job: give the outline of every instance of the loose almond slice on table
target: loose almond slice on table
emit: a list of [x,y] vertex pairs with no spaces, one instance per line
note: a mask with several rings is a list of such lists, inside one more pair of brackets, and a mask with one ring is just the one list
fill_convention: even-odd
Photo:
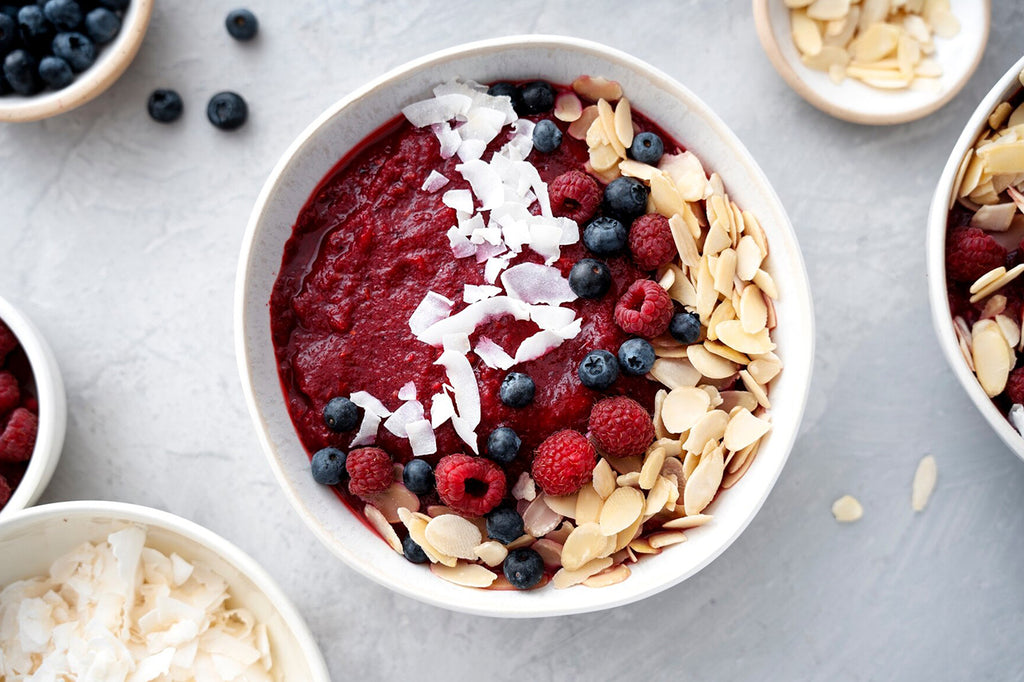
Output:
[[564,567],[555,573],[552,579],[552,585],[557,589],[564,589],[583,582],[592,576],[612,566],[613,560],[609,557],[595,559],[573,570]]
[[431,564],[431,571],[446,581],[459,585],[469,587],[483,588],[490,587],[497,577],[495,573],[478,564],[468,563],[460,563],[452,567],[436,564]]
[[640,491],[634,488],[618,488],[605,502],[601,509],[600,516],[600,532],[606,536],[615,535],[629,527],[639,518],[643,516],[645,503],[644,496]]
[[380,511],[371,505],[366,505],[364,509],[364,515],[370,523],[392,549],[401,554],[403,550],[401,541],[391,525]]
[[687,479],[684,490],[684,509],[687,515],[699,514],[712,501],[720,486],[724,472],[724,461],[722,448],[713,449],[708,456],[702,456],[700,461],[692,473]]
[[662,418],[667,429],[673,433],[683,433],[699,422],[702,417],[707,413],[710,406],[710,396],[700,388],[677,388],[670,392],[666,398],[662,413]]
[[571,532],[564,544],[561,558],[563,567],[570,571],[575,571],[599,556],[603,552],[606,542],[606,537],[601,531],[601,527],[596,523],[586,523],[579,526]]
[[1000,394],[1005,388],[1009,373],[1014,363],[1013,352],[996,323],[990,320],[981,320],[974,325],[972,332],[972,355],[976,374],[983,389],[990,398]]
[[912,490],[912,507],[915,512],[920,512],[925,508],[934,489],[937,479],[937,467],[934,457],[929,455],[922,458],[919,463],[914,476]]
[[849,495],[845,495],[834,502],[832,506],[832,513],[837,521],[847,523],[856,521],[863,517],[863,508],[857,499]]
[[475,550],[481,543],[483,539],[477,526],[463,517],[453,514],[448,514],[433,518],[427,525],[425,529],[425,536],[430,545],[441,553],[461,559],[473,560],[477,558]]

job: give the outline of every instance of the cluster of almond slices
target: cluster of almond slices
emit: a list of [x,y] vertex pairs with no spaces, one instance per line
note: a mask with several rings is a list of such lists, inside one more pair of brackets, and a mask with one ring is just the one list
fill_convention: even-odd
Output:
[[[765,235],[757,219],[730,200],[717,173],[707,176],[698,158],[690,152],[664,155],[656,168],[626,157],[634,132],[629,105],[618,83],[600,78],[581,77],[556,101],[555,116],[570,123],[569,134],[588,143],[590,160],[586,169],[607,182],[623,174],[640,179],[651,188],[648,211],[668,217],[679,257],[658,272],[658,282],[684,309],[698,313],[703,331],[699,341],[686,346],[667,334],[652,340],[657,357],[648,377],[665,386],[656,395],[654,421],[655,439],[643,457],[599,457],[592,480],[572,495],[555,496],[544,494],[525,472],[511,489],[524,523],[525,535],[507,545],[488,539],[484,519],[464,518],[445,506],[430,506],[421,512],[418,499],[398,483],[368,502],[364,514],[397,553],[403,548],[392,524],[400,522],[429,559],[433,573],[450,582],[475,588],[514,589],[496,571],[511,550],[529,546],[541,556],[556,588],[575,586],[603,587],[625,581],[638,557],[687,540],[684,531],[706,524],[713,516],[703,513],[721,489],[730,488],[746,473],[770,427],[768,386],[783,368],[770,335],[776,324],[774,302],[779,293],[764,264],[769,252]],[[584,109],[579,96],[597,103]]]
[[833,82],[839,84],[849,76],[878,89],[937,88],[942,72],[941,66],[931,57],[936,51],[934,37],[951,38],[960,32],[960,24],[950,10],[950,0],[784,0],[790,11],[792,37],[806,67],[828,73]]

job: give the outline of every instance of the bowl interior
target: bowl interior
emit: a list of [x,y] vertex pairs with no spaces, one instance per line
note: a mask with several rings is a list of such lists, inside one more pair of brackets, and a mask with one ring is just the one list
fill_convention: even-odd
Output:
[[[731,132],[699,99],[672,79],[630,56],[582,40],[530,35],[501,39],[459,47],[421,59],[382,77],[344,99],[322,115],[290,147],[264,187],[252,215],[243,247],[236,293],[237,352],[246,395],[261,441],[284,491],[307,524],[331,550],[363,574],[395,590],[433,604],[467,612],[506,616],[541,616],[593,610],[637,600],[678,582],[710,562],[741,532],[762,504],[786,460],[798,427],[808,389],[813,351],[813,320],[806,273],[793,231],[778,199],[754,161]],[[629,580],[604,589],[541,590],[529,593],[472,590],[449,584],[396,554],[341,505],[331,491],[312,482],[307,457],[295,433],[284,402],[271,340],[268,301],[295,218],[314,187],[344,154],[407,104],[428,95],[432,86],[456,76],[484,82],[505,79],[543,78],[567,84],[581,74],[601,75],[621,82],[633,105],[665,129],[723,177],[730,196],[761,219],[771,245],[770,267],[781,291],[776,339],[786,368],[772,388],[774,429],[745,477],[713,504],[714,522],[690,533],[688,542],[665,551],[663,556],[636,564]]]
[[954,184],[963,158],[987,126],[989,117],[998,104],[1008,99],[1021,88],[1020,75],[1024,69],[1024,58],[1020,58],[997,82],[981,102],[965,126],[950,155],[935,191],[929,213],[927,254],[928,282],[933,324],[943,351],[952,369],[972,400],[1002,440],[1020,457],[1024,460],[1024,438],[1010,423],[986,394],[961,354],[955,333],[946,289],[945,244],[949,208],[953,200]]
[[961,22],[961,32],[950,39],[937,38],[937,51],[932,57],[942,66],[943,74],[935,90],[906,90],[890,91],[876,89],[851,78],[836,85],[826,73],[810,69],[804,65],[791,36],[790,11],[782,0],[753,0],[762,42],[775,67],[794,89],[811,104],[831,115],[853,122],[875,124],[893,124],[917,119],[935,111],[955,96],[967,81],[979,63],[986,44],[990,25],[990,0],[950,0],[951,10]]
[[245,606],[261,622],[267,625],[272,658],[282,680],[311,680],[329,682],[325,664],[306,626],[296,611],[268,576],[245,554],[213,533],[171,514],[133,505],[104,502],[74,502],[39,506],[0,523],[0,556],[18,556],[18,561],[0,562],[0,587],[17,580],[46,574],[55,559],[85,542],[100,542],[111,533],[134,524],[147,528],[147,545],[166,553],[176,552],[187,560],[204,562],[227,580],[232,597],[229,606]]
[[127,68],[140,48],[152,14],[154,0],[132,0],[122,16],[122,27],[115,39],[100,49],[95,62],[90,68],[79,74],[69,86],[58,91],[44,91],[33,96],[9,95],[0,97],[0,121],[30,121],[50,117],[73,109],[91,100],[107,89]]
[[39,422],[38,433],[31,459],[22,480],[13,493],[11,498],[0,512],[0,519],[4,519],[35,502],[46,488],[56,468],[63,446],[66,427],[67,414],[65,390],[55,357],[40,332],[31,321],[9,302],[0,297],[0,318],[13,332],[27,355],[32,370],[39,403]]

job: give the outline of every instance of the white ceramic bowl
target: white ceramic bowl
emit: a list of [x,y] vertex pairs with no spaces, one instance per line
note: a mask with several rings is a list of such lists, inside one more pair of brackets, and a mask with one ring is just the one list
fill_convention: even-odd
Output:
[[0,588],[16,580],[45,575],[53,561],[82,543],[103,541],[109,533],[138,524],[147,530],[147,544],[165,553],[175,552],[187,560],[202,561],[226,579],[232,598],[228,605],[246,607],[258,620],[267,626],[273,664],[283,681],[300,680],[311,682],[331,682],[326,665],[313,637],[299,613],[269,575],[252,559],[234,545],[212,532],[190,521],[166,512],[142,506],[106,501],[77,501],[42,505],[25,511],[0,523],[0,556],[18,558],[0,562]]
[[47,343],[35,325],[8,301],[0,297],[0,320],[4,321],[18,339],[27,356],[33,373],[39,404],[38,433],[32,456],[23,479],[14,491],[12,497],[0,512],[0,519],[4,519],[35,502],[47,486],[55,470],[62,451],[66,429],[67,413],[65,390],[57,362]]
[[878,90],[849,77],[839,85],[832,82],[827,73],[806,68],[791,37],[789,10],[782,0],[753,0],[753,11],[760,41],[773,66],[788,84],[809,103],[826,113],[841,119],[861,124],[888,125],[912,121],[936,111],[952,99],[964,86],[979,64],[987,42],[990,26],[991,0],[951,0],[951,10],[961,23],[961,32],[951,39],[937,39],[937,49],[933,58],[940,63],[943,73],[937,90]]
[[[465,612],[506,617],[532,617],[590,611],[627,603],[656,593],[692,575],[720,554],[751,521],[772,487],[785,462],[797,432],[809,384],[813,354],[813,315],[806,273],[793,230],[775,192],[740,141],[696,96],[665,74],[624,53],[578,39],[547,36],[517,36],[464,45],[424,57],[382,76],[336,103],[313,122],[285,152],[258,197],[244,239],[236,289],[236,349],[245,395],[262,445],[285,494],[310,528],[332,551],[359,572],[399,592],[433,604]],[[285,405],[271,340],[268,301],[282,261],[283,248],[300,210],[325,174],[351,149],[409,103],[428,96],[432,86],[456,76],[484,82],[539,78],[567,84],[581,74],[601,75],[620,82],[634,106],[683,143],[723,177],[731,198],[761,218],[771,246],[770,266],[781,291],[776,338],[786,368],[772,389],[774,429],[746,476],[714,504],[715,521],[689,534],[689,541],[635,566],[630,579],[605,589],[544,589],[526,593],[476,590],[451,585],[395,553],[340,503],[331,490],[312,481],[307,455],[297,437]]]
[[121,30],[112,42],[100,47],[95,64],[77,76],[70,85],[58,91],[45,90],[35,95],[25,96],[14,94],[0,96],[0,122],[22,122],[48,118],[71,110],[95,98],[108,88],[123,74],[138,52],[149,24],[155,0],[132,0],[123,16]]
[[961,354],[955,334],[947,296],[945,262],[945,242],[948,214],[957,173],[962,160],[987,125],[988,118],[998,104],[1005,101],[1021,88],[1019,76],[1024,68],[1023,57],[999,79],[975,110],[956,143],[944,168],[933,197],[928,218],[927,255],[928,286],[934,327],[941,347],[952,369],[972,400],[1002,440],[1019,456],[1024,460],[1024,439],[997,408],[984,391]]

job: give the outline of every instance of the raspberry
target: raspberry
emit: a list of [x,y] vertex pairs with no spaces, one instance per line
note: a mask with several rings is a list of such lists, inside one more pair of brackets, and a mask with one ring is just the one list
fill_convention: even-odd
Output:
[[19,405],[21,401],[21,392],[16,378],[9,372],[0,372],[0,419]]
[[552,495],[566,495],[574,493],[591,480],[596,463],[596,453],[593,446],[583,434],[573,430],[564,430],[553,434],[543,441],[536,451],[532,467],[532,476],[545,493]]
[[441,500],[449,507],[462,514],[469,516],[482,516],[491,511],[501,503],[506,491],[506,481],[504,472],[493,462],[488,459],[461,454],[444,456],[438,463],[435,469],[436,489]]
[[602,200],[602,191],[596,180],[582,171],[572,170],[560,175],[550,182],[548,188],[551,207],[555,216],[570,218],[578,223],[582,223],[592,218]]
[[1024,404],[1024,367],[1014,370],[1010,373],[1005,390],[1006,394],[1014,404]]
[[348,455],[346,461],[346,469],[350,477],[348,488],[353,495],[364,496],[384,491],[392,484],[394,476],[392,461],[388,454],[379,448],[372,447],[353,449]]
[[0,435],[0,461],[15,462],[27,461],[31,456],[35,442],[38,428],[38,420],[36,416],[24,408],[17,408],[11,415],[4,430]]
[[8,353],[18,346],[18,342],[12,331],[8,328],[4,322],[0,319],[0,363],[2,363]]
[[10,499],[12,492],[10,485],[4,476],[0,474],[0,509],[2,509]]
[[649,338],[659,336],[667,330],[673,315],[673,303],[667,292],[654,281],[645,279],[635,281],[617,303],[614,312],[614,320],[625,333]]
[[629,248],[637,265],[646,270],[654,270],[668,263],[675,257],[677,252],[667,217],[657,214],[646,214],[636,219],[632,224],[629,234]]
[[589,427],[592,438],[602,453],[612,457],[627,457],[643,455],[655,436],[653,424],[650,414],[636,401],[627,397],[615,397],[602,400],[594,406],[589,419]]
[[946,267],[948,276],[957,282],[971,283],[989,271],[1006,263],[1007,251],[990,236],[978,228],[968,228],[953,231],[948,238],[946,254]]

